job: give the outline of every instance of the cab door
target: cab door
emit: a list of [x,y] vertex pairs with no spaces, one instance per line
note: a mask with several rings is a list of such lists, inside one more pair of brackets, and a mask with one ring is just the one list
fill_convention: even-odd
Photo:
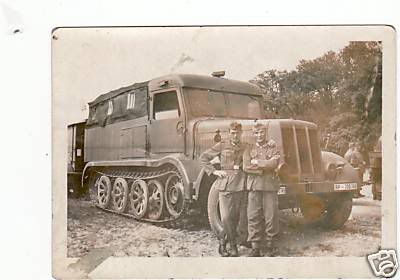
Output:
[[174,89],[169,89],[167,90],[153,92],[152,97],[150,117],[150,127],[149,131],[150,137],[150,143],[149,144],[151,153],[185,153],[185,141],[186,127],[182,100],[178,90]]

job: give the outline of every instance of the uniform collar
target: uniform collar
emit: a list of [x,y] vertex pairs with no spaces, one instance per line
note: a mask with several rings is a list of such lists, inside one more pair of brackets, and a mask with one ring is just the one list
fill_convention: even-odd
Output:
[[262,147],[263,148],[267,146],[268,144],[266,140],[265,143],[261,145],[260,144],[256,142],[256,146],[258,147]]

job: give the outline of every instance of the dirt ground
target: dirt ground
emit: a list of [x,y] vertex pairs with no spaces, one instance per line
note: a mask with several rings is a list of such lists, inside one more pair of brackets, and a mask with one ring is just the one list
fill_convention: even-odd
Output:
[[[205,220],[197,220],[201,222],[184,229],[174,229],[157,226],[103,211],[91,205],[89,201],[74,199],[68,199],[68,257],[83,257],[92,250],[106,248],[112,251],[112,256],[175,257],[203,257],[218,256],[217,248],[218,242]],[[274,255],[287,257],[308,256],[316,257],[321,256],[365,256],[370,253],[376,252],[380,246],[381,238],[381,202],[372,200],[372,196],[370,186],[364,186],[363,192],[366,196],[355,200],[351,216],[342,229],[331,231],[314,228],[304,224],[300,214],[294,214],[288,210],[280,211],[280,224],[281,234]],[[246,256],[251,250],[241,246],[239,252],[241,256]]]

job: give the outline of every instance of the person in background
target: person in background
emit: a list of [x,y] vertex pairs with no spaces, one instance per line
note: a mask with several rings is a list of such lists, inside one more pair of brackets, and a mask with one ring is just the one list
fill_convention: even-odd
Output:
[[359,182],[360,182],[359,186],[355,192],[354,193],[353,197],[357,198],[364,197],[364,196],[361,192],[363,179],[363,175],[365,170],[365,162],[361,153],[361,147],[360,143],[356,143],[354,146],[354,150],[351,154],[350,161],[349,161],[352,166],[357,169],[358,169],[359,177]]
[[267,141],[267,127],[259,123],[254,126],[253,131],[256,143],[248,147],[244,153],[243,158],[243,170],[248,174],[247,179],[246,187],[248,191],[248,206],[247,210],[248,224],[248,241],[251,242],[252,249],[249,256],[253,257],[257,257],[261,256],[262,241],[266,241],[266,247],[269,252],[272,248],[273,238],[279,233],[278,206],[278,196],[277,192],[279,188],[279,182],[275,171],[278,167],[280,162],[280,153],[275,142],[272,140]]
[[[246,195],[245,190],[246,175],[243,171],[243,153],[247,146],[246,143],[241,142],[242,129],[242,125],[237,122],[230,123],[229,134],[229,140],[219,142],[209,149],[203,152],[200,159],[205,170],[208,175],[214,174],[217,178],[214,185],[219,191],[219,202],[221,219],[226,236],[219,238],[219,246],[218,250],[220,255],[224,257],[238,257],[237,241],[238,237],[237,231],[239,223],[241,211],[245,204]],[[220,163],[220,170],[217,170],[212,164],[216,157]],[[227,241],[229,244],[229,251],[227,251],[226,245]]]
[[350,162],[351,156],[354,150],[354,142],[350,142],[349,145],[349,147],[344,156],[345,159],[349,162]]

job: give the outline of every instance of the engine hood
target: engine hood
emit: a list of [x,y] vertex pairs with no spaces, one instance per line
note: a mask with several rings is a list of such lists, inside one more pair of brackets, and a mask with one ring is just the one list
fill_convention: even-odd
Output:
[[294,124],[304,126],[312,127],[316,127],[316,125],[310,122],[303,121],[299,120],[287,119],[262,119],[258,120],[240,119],[222,119],[206,118],[201,119],[196,119],[191,122],[191,127],[195,128],[195,133],[201,134],[214,133],[218,129],[221,133],[225,132],[228,133],[230,124],[234,121],[238,122],[242,124],[242,128],[244,132],[251,131],[256,123],[262,123],[269,128],[272,126],[279,125],[285,126]]
[[[255,120],[221,119],[204,118],[195,120],[189,123],[189,128],[193,133],[193,138],[194,156],[198,156],[206,149],[210,147],[215,144],[214,138],[217,134],[217,133],[221,136],[222,140],[228,139],[228,135],[230,124],[234,121],[241,123],[243,132],[242,137],[242,142],[252,143],[254,142],[252,133],[252,129],[256,122]],[[262,123],[267,125],[268,129],[269,139],[277,138],[274,140],[279,141],[280,137],[280,133],[275,133],[272,131],[280,131],[272,128],[278,126],[279,126],[279,120],[257,120],[258,123]]]
[[194,157],[200,156],[201,153],[206,149],[212,146],[216,143],[214,139],[217,134],[219,134],[222,140],[227,140],[230,124],[234,121],[241,123],[243,132],[242,137],[242,142],[250,143],[254,143],[254,139],[252,129],[256,123],[262,123],[267,126],[268,132],[268,140],[274,140],[278,146],[282,147],[283,143],[282,140],[281,127],[304,126],[312,128],[316,128],[315,124],[308,122],[299,120],[287,119],[263,119],[259,120],[239,119],[225,118],[227,119],[202,118],[193,120],[190,122],[188,128],[192,132],[193,154]]

